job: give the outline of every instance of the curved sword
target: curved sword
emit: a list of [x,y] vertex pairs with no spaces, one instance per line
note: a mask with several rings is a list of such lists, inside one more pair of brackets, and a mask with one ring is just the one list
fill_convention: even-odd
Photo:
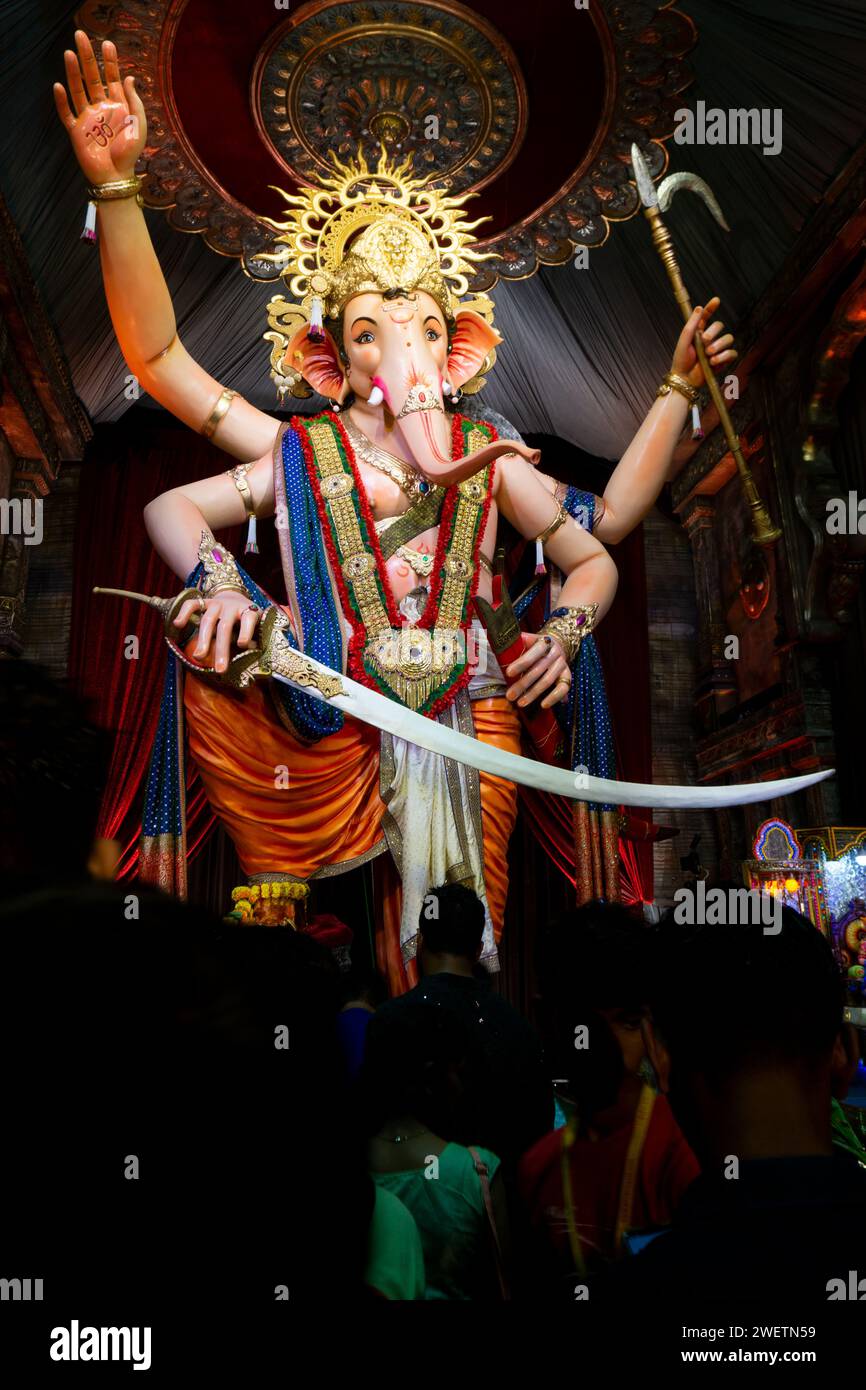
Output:
[[260,671],[326,702],[350,715],[418,746],[512,782],[585,802],[667,809],[717,808],[766,801],[802,790],[834,775],[832,770],[764,782],[714,787],[693,787],[631,783],[597,777],[556,767],[499,749],[417,713],[292,648],[280,630],[275,630]]
[[[509,781],[580,801],[659,809],[688,809],[717,808],[761,802],[797,792],[829,778],[835,771],[830,769],[791,778],[716,787],[693,787],[631,783],[596,777],[582,771],[571,771],[501,750],[422,715],[337,672],[291,646],[285,635],[290,621],[282,610],[273,606],[262,619],[260,648],[238,654],[224,673],[200,672],[226,686],[243,689],[255,678],[272,677],[332,705],[351,716],[415,745]],[[186,598],[198,592],[190,588],[171,600],[121,590],[97,588],[93,592],[140,600],[162,613],[171,650],[179,650],[167,633],[172,619]]]

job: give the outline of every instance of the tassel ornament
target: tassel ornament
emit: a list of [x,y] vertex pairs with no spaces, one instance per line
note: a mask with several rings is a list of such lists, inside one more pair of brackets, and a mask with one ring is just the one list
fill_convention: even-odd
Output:
[[535,576],[541,576],[547,573],[544,558],[543,543],[540,537],[535,540],[536,555]]
[[92,244],[95,244],[97,240],[97,206],[95,200],[90,200],[88,204],[84,226],[80,238],[86,240]]
[[320,343],[324,341],[323,320],[323,304],[320,295],[314,295],[312,299],[308,336],[311,342]]

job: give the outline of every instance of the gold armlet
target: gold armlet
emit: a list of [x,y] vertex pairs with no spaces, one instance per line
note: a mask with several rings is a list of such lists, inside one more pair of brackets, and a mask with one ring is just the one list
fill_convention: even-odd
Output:
[[232,479],[243,501],[246,513],[250,519],[256,516],[255,507],[251,491],[246,476],[250,469],[254,466],[253,462],[238,465],[232,469],[227,471],[227,475]]
[[540,630],[540,635],[556,637],[561,644],[567,664],[571,666],[576,658],[582,641],[594,628],[598,605],[593,603],[574,607],[556,609]]
[[212,438],[219,424],[227,413],[237,393],[231,389],[227,388],[222,391],[205,423],[201,428],[200,433],[206,438]]
[[668,372],[664,378],[657,392],[657,397],[663,397],[669,395],[673,389],[684,397],[690,405],[694,405],[698,402],[700,394],[699,389],[690,384],[687,379],[674,372]]
[[547,541],[561,526],[567,522],[569,518],[569,514],[560,503],[557,512],[552,522],[537,538],[538,545],[544,545]]
[[149,359],[147,359],[147,365],[159,360],[166,356],[178,339],[178,335],[176,331],[169,343],[159,352]]
[[234,557],[207,532],[203,532],[198,552],[198,558],[204,569],[204,577],[201,588],[202,594],[207,598],[213,597],[217,592],[228,590],[245,594],[247,592]]
[[90,202],[112,201],[135,197],[139,207],[143,206],[143,198],[141,192],[144,180],[136,174],[127,178],[110,181],[100,185],[87,185],[87,192]]

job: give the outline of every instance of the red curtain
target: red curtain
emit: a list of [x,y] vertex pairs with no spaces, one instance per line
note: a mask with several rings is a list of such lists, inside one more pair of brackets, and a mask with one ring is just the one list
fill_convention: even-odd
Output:
[[[220,471],[232,463],[223,453],[188,430],[149,423],[146,411],[135,410],[136,421],[98,427],[82,467],[76,537],[69,667],[70,680],[88,701],[95,722],[115,734],[114,748],[98,828],[99,835],[120,840],[122,847],[120,876],[130,875],[136,867],[144,782],[158,718],[167,656],[159,614],[138,602],[93,594],[94,585],[122,588],[150,595],[169,596],[179,591],[181,584],[157,556],[146,535],[142,515],[145,504],[164,490]],[[194,773],[189,773],[188,838],[190,854],[196,853],[214,822]],[[238,549],[228,535],[225,542]]]
[[[652,901],[653,892],[651,844],[649,855],[641,855],[640,850],[645,847],[643,842],[630,840],[621,835],[619,842],[621,862],[621,889],[623,902],[628,905],[638,905]],[[644,879],[645,865],[648,856],[649,862],[649,880]]]

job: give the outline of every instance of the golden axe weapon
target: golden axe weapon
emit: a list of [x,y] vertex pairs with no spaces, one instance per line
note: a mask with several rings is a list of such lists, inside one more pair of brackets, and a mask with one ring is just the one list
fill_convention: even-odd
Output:
[[[704,180],[692,173],[678,172],[668,176],[656,187],[637,144],[631,144],[631,158],[636,184],[646,218],[650,225],[654,244],[664,265],[685,322],[692,314],[692,305],[679,268],[671,236],[660,214],[670,207],[674,196],[682,188],[698,195],[709,209],[717,223],[726,231],[730,230],[714,194]],[[759,495],[750,469],[743,455],[741,445],[716,377],[709,364],[701,335],[695,335],[694,344],[710,396],[716,407],[728,445],[736,462],[746,501],[751,513],[751,522],[754,542],[762,547],[772,545],[783,533],[774,525]]]

